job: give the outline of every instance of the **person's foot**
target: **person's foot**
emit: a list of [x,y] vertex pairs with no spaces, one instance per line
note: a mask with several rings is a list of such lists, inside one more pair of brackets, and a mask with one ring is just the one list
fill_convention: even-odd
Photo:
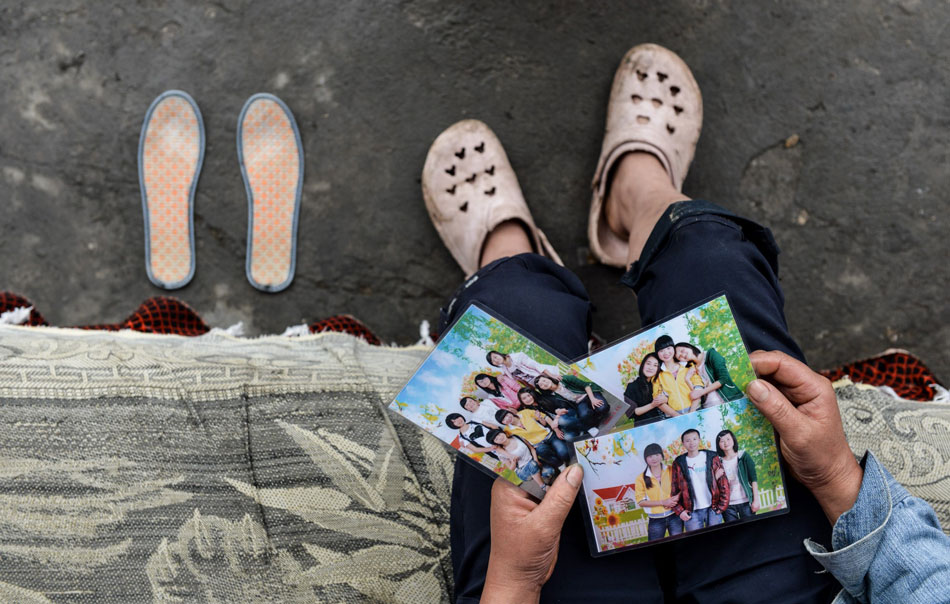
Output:
[[483,244],[479,262],[479,268],[483,267],[498,259],[534,251],[527,228],[520,220],[508,220],[498,225],[488,233]]
[[654,225],[670,203],[688,199],[680,190],[699,137],[702,121],[702,101],[699,89],[688,67],[675,53],[657,45],[645,44],[633,48],[625,56],[616,72],[609,102],[605,136],[593,183],[594,190],[588,232],[593,255],[604,264],[624,268],[637,259]]
[[422,176],[422,190],[428,212],[439,235],[466,275],[470,276],[482,266],[502,257],[535,251],[561,264],[560,259],[542,232],[538,229],[524,200],[519,184],[500,141],[487,125],[477,120],[463,120],[451,126],[436,138],[429,150]]
[[627,242],[627,253],[625,265],[628,266],[637,260],[654,226],[671,203],[690,199],[672,186],[669,176],[656,156],[642,151],[636,151],[623,155],[615,166],[607,186],[608,196],[603,209],[610,232]]

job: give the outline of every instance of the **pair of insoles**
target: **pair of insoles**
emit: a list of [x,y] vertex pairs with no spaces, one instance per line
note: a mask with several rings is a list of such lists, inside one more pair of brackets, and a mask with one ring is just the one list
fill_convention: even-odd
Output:
[[[194,205],[196,187],[204,156],[205,138],[202,116],[194,99],[185,92],[170,89],[157,97],[146,114],[139,145],[139,173],[145,223],[146,268],[149,279],[157,286],[167,289],[183,288],[192,278],[195,271]],[[248,200],[248,222],[246,274],[250,284],[263,291],[277,292],[289,287],[295,272],[297,226],[304,173],[302,144],[294,117],[285,104],[273,95],[262,93],[249,97],[240,114],[237,131],[237,149]]]

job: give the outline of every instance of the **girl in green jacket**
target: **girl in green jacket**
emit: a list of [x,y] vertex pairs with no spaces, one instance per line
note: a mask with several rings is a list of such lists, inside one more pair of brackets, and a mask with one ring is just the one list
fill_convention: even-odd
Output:
[[675,344],[675,359],[698,373],[706,386],[701,389],[695,389],[690,395],[692,400],[703,397],[703,408],[710,408],[728,401],[736,400],[745,396],[732,379],[723,356],[713,348],[701,351],[690,343],[683,342]]
[[731,430],[722,430],[716,437],[716,451],[723,463],[723,469],[730,484],[729,505],[722,514],[723,522],[728,522],[754,516],[760,507],[756,473],[754,461],[747,451],[740,451],[735,435]]

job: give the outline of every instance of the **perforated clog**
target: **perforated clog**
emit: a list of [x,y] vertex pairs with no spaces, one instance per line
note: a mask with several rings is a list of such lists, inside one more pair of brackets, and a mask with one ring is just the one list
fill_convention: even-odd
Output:
[[501,143],[492,130],[480,120],[468,119],[454,124],[439,135],[429,149],[422,175],[422,189],[427,209],[435,227],[446,246],[465,274],[469,276],[477,271],[484,242],[488,234],[501,223],[511,220],[518,220],[526,226],[535,251],[561,264],[561,260],[542,231],[537,227],[525,202],[519,183]]
[[593,195],[589,216],[588,234],[592,254],[602,263],[621,268],[626,266],[628,243],[610,230],[603,211],[611,169],[624,154],[636,151],[645,151],[656,156],[670,176],[673,186],[680,191],[694,154],[701,130],[703,113],[701,92],[688,66],[677,54],[657,44],[641,44],[629,50],[623,58],[615,74],[609,101],[604,139],[593,182]]

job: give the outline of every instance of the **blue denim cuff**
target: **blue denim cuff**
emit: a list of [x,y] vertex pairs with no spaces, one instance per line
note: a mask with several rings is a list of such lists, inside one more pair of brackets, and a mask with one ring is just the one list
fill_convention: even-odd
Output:
[[947,601],[947,587],[950,583],[950,539],[942,530],[935,511],[926,501],[910,495],[881,465],[869,451],[862,462],[864,477],[855,505],[837,520],[832,533],[832,552],[808,539],[804,545],[815,559],[841,583],[844,589],[836,598],[836,602],[873,602],[930,603]]
[[910,495],[890,475],[868,450],[861,462],[864,474],[860,490],[854,506],[839,517],[832,530],[832,552],[810,539],[805,540],[805,548],[827,571],[832,573],[852,597],[862,600],[865,592],[865,578],[884,536],[884,531],[894,506]]

